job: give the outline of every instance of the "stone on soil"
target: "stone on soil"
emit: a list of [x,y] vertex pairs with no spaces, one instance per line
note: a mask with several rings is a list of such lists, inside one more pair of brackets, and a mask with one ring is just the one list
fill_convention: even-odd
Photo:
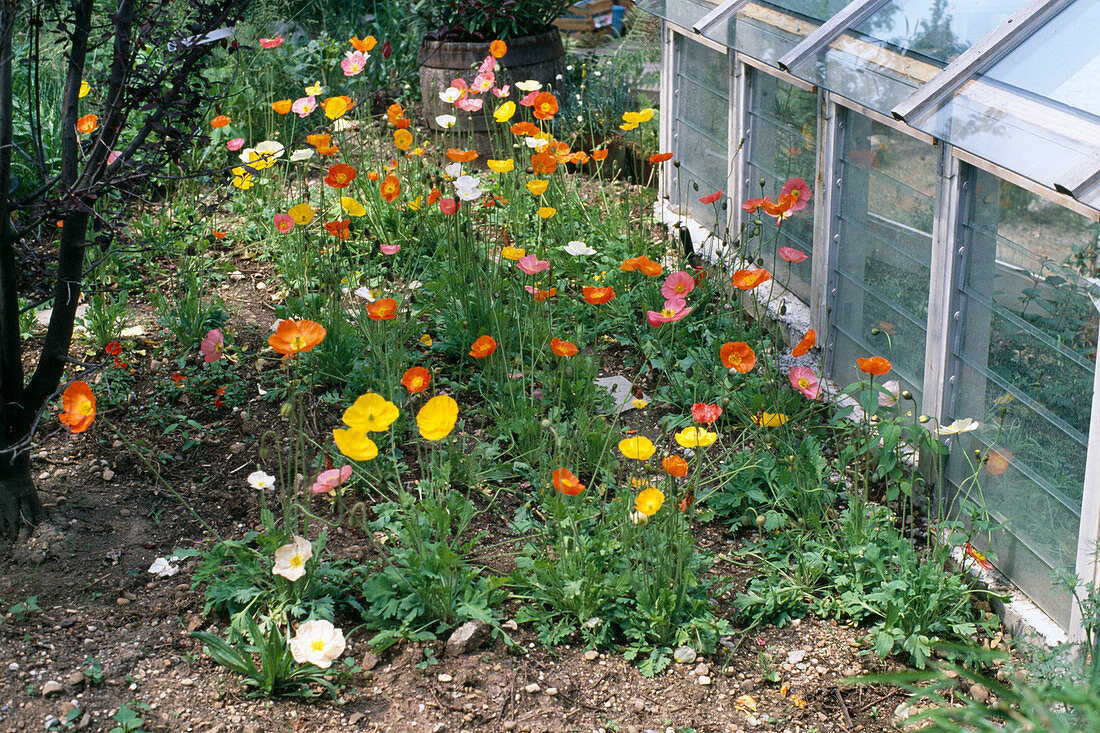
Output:
[[490,627],[482,621],[472,620],[467,622],[454,631],[448,640],[446,646],[446,656],[457,656],[472,652],[484,644],[489,639]]

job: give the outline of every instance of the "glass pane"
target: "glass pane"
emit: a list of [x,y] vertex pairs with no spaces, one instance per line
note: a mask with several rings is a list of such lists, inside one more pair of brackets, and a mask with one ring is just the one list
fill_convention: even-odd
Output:
[[680,166],[672,168],[671,201],[685,213],[706,226],[713,226],[715,222],[714,207],[697,202],[701,195],[719,190],[728,190],[728,129],[730,73],[727,56],[677,33],[674,37],[674,59],[675,75],[674,90],[673,153]]
[[[735,14],[708,29],[705,35],[709,39],[775,67],[778,59],[795,46],[818,27],[819,22],[796,17],[780,11],[763,3],[750,3]],[[834,2],[842,8],[844,2]]]
[[[980,77],[963,86],[941,106],[912,121],[913,126],[1050,188],[1082,161],[1100,154],[1100,48],[1095,41],[1097,28],[1100,24],[1100,2],[1078,2],[1071,4]],[[1100,207],[1100,189],[1084,202]]]
[[654,15],[664,20],[690,30],[695,23],[714,8],[717,3],[709,0],[639,0],[635,4],[638,9]]
[[[815,179],[817,114],[817,99],[815,95],[781,81],[765,73],[753,71],[750,84],[751,94],[748,117],[748,158],[746,190],[749,197],[771,195],[773,199],[784,183],[792,177],[800,177],[812,184]],[[764,266],[775,273],[776,279],[804,301],[809,302],[812,262],[809,258],[799,263],[777,262],[776,252],[779,247],[791,247],[812,256],[813,248],[813,208],[812,204],[783,222],[775,246],[756,254],[764,259]]]
[[822,23],[844,8],[851,0],[769,0],[767,4],[775,6],[788,12],[808,17]]
[[830,314],[831,377],[842,386],[862,377],[856,366],[856,358],[878,355],[888,358],[894,366],[891,376],[920,398],[923,384],[934,197],[937,183],[938,154],[935,148],[850,111],[841,122],[840,202],[833,270],[835,286]]
[[[1091,395],[1100,316],[1090,297],[1090,285],[1075,272],[1057,264],[1072,261],[1075,252],[1095,246],[1097,224],[986,173],[972,169],[967,185],[973,187],[973,199],[962,217],[963,270],[959,292],[960,325],[952,341],[956,385],[947,405],[949,419],[971,417],[982,427],[958,440],[948,465],[948,474],[962,494],[984,505],[995,520],[1006,523],[1007,536],[994,536],[993,547],[1002,570],[1058,620],[1068,624],[1070,599],[1051,593],[1050,571],[1074,567],[1091,407]],[[991,446],[995,452],[979,470],[968,457]]]

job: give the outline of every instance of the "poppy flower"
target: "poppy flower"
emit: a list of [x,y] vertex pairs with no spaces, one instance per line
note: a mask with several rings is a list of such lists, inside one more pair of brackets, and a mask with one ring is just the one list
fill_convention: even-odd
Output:
[[380,185],[380,194],[386,201],[391,203],[400,195],[401,187],[399,179],[391,173],[384,178]]
[[364,205],[353,198],[344,196],[340,198],[341,207],[350,217],[363,217],[366,213],[366,209]]
[[545,220],[552,218],[556,213],[556,209],[553,207],[539,207],[536,212],[539,217]]
[[792,386],[810,400],[816,400],[820,394],[821,390],[818,377],[812,370],[806,367],[793,367],[789,373],[789,380]]
[[708,424],[716,422],[723,412],[722,407],[716,404],[694,403],[691,408],[692,418],[701,423]]
[[397,129],[393,135],[394,143],[397,148],[401,150],[407,150],[412,146],[413,140],[412,134],[406,129]]
[[226,142],[226,148],[230,151],[235,152],[240,150],[243,146],[245,141],[244,138],[235,138]]
[[551,288],[547,290],[541,290],[529,285],[524,288],[534,296],[535,302],[542,302],[557,295],[557,288]]
[[574,356],[578,353],[578,349],[572,342],[554,337],[551,341],[551,350],[559,356],[565,358]]
[[582,293],[585,301],[594,305],[601,305],[607,303],[615,297],[615,293],[612,287],[593,287],[587,286],[582,288]]
[[67,387],[62,396],[62,411],[58,417],[62,424],[67,425],[72,433],[82,433],[90,427],[96,417],[96,402],[95,397],[87,383],[77,380],[72,383]]
[[[379,246],[381,253],[388,255],[393,255],[398,253],[401,248],[401,244],[382,244]],[[409,205],[413,209],[411,201]]]
[[1003,475],[1008,470],[1012,456],[1011,451],[1003,448],[998,449],[991,449],[988,455],[985,466],[987,472],[991,475]]
[[991,571],[995,568],[988,560],[984,554],[973,548],[969,542],[964,543],[964,550],[966,554],[973,558],[980,567],[987,571]]
[[771,202],[766,196],[762,205],[766,214],[775,217],[780,220],[787,218],[791,213],[791,208],[795,202],[793,197],[789,195],[781,195],[776,203]]
[[503,58],[507,52],[507,44],[501,40],[495,40],[490,43],[489,51],[491,56],[497,59]]
[[325,111],[325,116],[330,119],[335,119],[342,116],[353,108],[354,104],[352,98],[342,95],[335,97],[331,97],[325,100],[320,103]]
[[230,182],[233,186],[243,190],[247,190],[255,185],[253,175],[246,168],[240,167],[233,167],[230,172],[233,176]]
[[741,373],[746,373],[752,370],[756,362],[756,356],[751,347],[746,342],[730,342],[723,345],[720,350],[720,357],[724,366],[729,369],[734,369]]
[[678,455],[671,455],[666,457],[662,461],[662,467],[667,474],[675,478],[682,478],[686,476],[688,472],[688,465],[684,458]]
[[534,275],[550,269],[550,261],[539,260],[536,255],[527,255],[518,259],[517,266],[521,271],[529,275]]
[[323,225],[328,232],[342,241],[350,238],[350,219],[345,219],[341,220],[335,220],[328,222]]
[[473,162],[478,156],[478,152],[475,150],[464,150],[449,148],[446,152],[447,157],[454,162]]
[[552,477],[553,485],[557,491],[569,496],[577,496],[586,489],[585,485],[570,471],[564,468],[560,468],[552,472]]
[[400,412],[396,405],[376,393],[367,393],[359,397],[353,404],[344,411],[341,419],[353,431],[364,433],[371,432],[385,432],[399,416]]
[[716,192],[703,196],[698,199],[701,204],[707,205],[711,204],[717,201],[723,195],[723,191],[716,191]]
[[298,114],[300,118],[305,118],[316,109],[317,105],[315,97],[311,95],[306,97],[300,98],[294,101],[291,108],[294,113]]
[[345,76],[350,77],[360,74],[365,68],[367,60],[367,56],[363,53],[358,51],[353,51],[347,53],[344,59],[340,61],[340,66]]
[[369,303],[367,307],[367,313],[370,318],[375,321],[392,320],[397,317],[397,304],[395,300],[391,298],[382,298]]
[[88,82],[82,80],[79,87],[78,96],[79,98],[83,98],[89,94],[91,90],[91,88]]
[[626,438],[619,442],[618,447],[621,453],[628,459],[643,461],[647,460],[652,456],[655,451],[655,446],[649,439],[644,436],[636,436],[631,438]]
[[648,518],[653,515],[659,510],[663,503],[665,496],[658,488],[650,487],[641,492],[636,498],[635,507],[638,512]]
[[674,153],[670,152],[664,153],[658,153],[654,154],[649,157],[649,162],[654,165],[662,163],[672,159]]
[[761,412],[756,414],[751,418],[753,423],[760,427],[778,427],[784,425],[789,419],[787,415],[780,413],[775,413]]
[[673,298],[683,298],[692,292],[695,286],[695,282],[690,273],[683,271],[679,271],[669,275],[665,282],[661,288],[661,294],[667,300]]
[[742,205],[743,210],[749,213],[754,213],[764,205],[765,201],[769,201],[767,197],[763,198],[755,198],[746,200]]
[[686,302],[681,298],[673,298],[666,301],[663,309],[659,312],[651,311],[647,311],[647,320],[650,326],[658,327],[666,323],[679,321],[691,312],[694,308],[686,306]]
[[295,224],[302,226],[309,224],[314,219],[314,209],[307,203],[301,203],[290,208],[287,213],[293,218]]
[[484,100],[479,98],[465,97],[459,99],[455,104],[455,106],[464,111],[471,112],[476,112],[481,110],[484,105]]
[[450,198],[443,198],[439,200],[439,208],[444,215],[451,215],[457,212],[459,208],[459,203],[456,199]]
[[122,346],[120,342],[116,340],[111,342],[106,346],[104,348],[104,352],[108,355],[113,356],[117,356],[122,353]]
[[512,261],[516,261],[525,257],[526,253],[525,249],[521,248],[517,248],[509,245],[502,248],[501,253],[502,258]]
[[482,335],[471,345],[469,353],[471,357],[479,359],[489,357],[497,348],[497,343],[494,338],[488,335]]
[[509,159],[501,160],[490,159],[486,161],[486,163],[490,170],[496,173],[504,173],[512,171],[514,168],[514,160],[510,158]]
[[216,230],[211,230],[211,234],[215,239],[222,240],[226,238],[228,232],[224,232]]
[[559,110],[559,106],[555,97],[548,92],[542,91],[533,99],[532,110],[533,114],[537,119],[544,120],[549,120],[553,118]]
[[425,202],[430,205],[436,203],[441,197],[441,192],[437,187],[433,187],[430,192]]
[[549,184],[548,180],[536,179],[527,182],[526,187],[533,195],[538,196],[542,195],[547,189]]
[[224,337],[221,331],[217,329],[211,329],[200,343],[200,353],[203,357],[206,363],[212,363],[217,361],[222,357],[224,350]]
[[638,270],[647,276],[658,276],[662,274],[663,270],[662,266],[646,256],[637,256],[623,261],[620,267],[621,270],[626,272]]
[[368,35],[367,37],[361,40],[357,37],[353,36],[349,41],[355,50],[365,54],[370,52],[376,46],[377,42],[374,36]]
[[771,279],[770,273],[763,267],[758,269],[744,269],[736,271],[732,277],[732,282],[738,289],[745,290],[750,290],[755,288]]
[[609,151],[605,148],[601,149],[593,150],[590,155],[592,159],[596,161],[600,161],[604,160],[607,156]]
[[293,103],[291,99],[277,100],[271,104],[272,109],[278,114],[285,115],[291,111]]
[[432,374],[426,368],[419,366],[408,368],[400,381],[410,394],[417,394],[426,390],[430,383]]
[[293,356],[300,352],[308,352],[323,341],[326,335],[326,330],[319,323],[309,320],[296,321],[287,319],[281,321],[275,333],[268,338],[268,343],[275,351],[286,356]]
[[312,493],[332,493],[351,477],[353,470],[352,465],[346,465],[339,468],[334,468],[326,470],[320,473],[311,488]]
[[778,256],[784,261],[792,263],[799,263],[805,261],[809,256],[808,254],[798,249],[790,247],[780,247],[778,250]]
[[342,163],[337,163],[329,168],[323,181],[332,188],[346,188],[356,177],[356,171],[352,166]]
[[356,461],[370,461],[378,456],[378,447],[366,433],[347,429],[333,429],[333,437],[337,447],[344,456]]
[[681,447],[688,448],[708,447],[716,441],[718,436],[717,433],[708,431],[704,428],[694,426],[690,426],[682,430],[674,435],[675,440]]
[[540,134],[540,130],[530,122],[526,121],[521,121],[510,126],[510,130],[514,135],[521,136],[531,136]]
[[857,361],[858,368],[863,372],[875,376],[880,376],[889,372],[892,367],[891,363],[885,358],[878,356],[874,356],[869,358],[858,358]]
[[781,198],[788,195],[793,201],[790,207],[790,211],[799,211],[806,208],[812,196],[812,191],[806,181],[800,177],[793,177],[786,182],[781,191]]
[[222,128],[228,126],[231,122],[231,118],[225,115],[219,115],[211,120],[211,126],[216,129]]
[[447,395],[439,395],[427,401],[417,414],[417,423],[420,434],[425,440],[434,441],[447,437],[453,430],[457,420],[458,406],[455,400]]
[[548,151],[544,151],[531,156],[531,166],[535,174],[542,175],[548,175],[553,174],[557,167],[558,162],[555,156]]
[[816,342],[816,331],[813,329],[809,329],[801,341],[796,345],[792,351],[792,357],[800,357],[806,354],[809,350],[815,346]]

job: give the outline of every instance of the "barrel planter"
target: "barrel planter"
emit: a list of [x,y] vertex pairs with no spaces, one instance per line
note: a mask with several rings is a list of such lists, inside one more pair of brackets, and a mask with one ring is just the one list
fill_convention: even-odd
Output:
[[[463,111],[440,99],[439,93],[447,89],[455,78],[462,78],[468,83],[472,81],[478,67],[489,53],[489,42],[424,41],[418,50],[423,112],[430,130],[441,130],[435,119],[438,115],[449,114],[458,117],[459,122],[452,130],[484,133],[488,131],[487,117],[491,118],[491,111],[506,100],[487,92],[480,95],[485,103],[482,110],[472,113]],[[564,50],[559,31],[555,29],[543,34],[507,40],[508,52],[499,62],[498,85],[513,84],[509,98],[517,103],[524,93],[517,90],[514,83],[530,79],[538,81],[545,86],[554,86],[564,67]]]

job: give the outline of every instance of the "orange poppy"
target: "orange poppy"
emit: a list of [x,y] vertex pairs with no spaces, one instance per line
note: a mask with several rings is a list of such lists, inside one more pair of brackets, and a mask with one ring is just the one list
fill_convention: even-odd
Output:
[[540,130],[530,122],[526,121],[521,121],[510,126],[510,131],[517,136],[535,136],[540,134]]
[[318,153],[324,156],[335,155],[338,151],[338,147],[331,144],[331,136],[328,134],[313,134],[306,137],[306,141],[316,149]]
[[681,512],[686,512],[688,508],[694,504],[696,497],[694,492],[687,492],[678,504],[678,507]]
[[291,99],[277,100],[271,104],[272,109],[278,114],[285,115],[291,111],[293,103]]
[[401,187],[399,179],[394,174],[389,174],[382,182],[380,186],[380,191],[382,198],[391,203],[400,195]]
[[227,232],[220,231],[216,230],[211,231],[212,236],[219,240],[225,239],[227,235]]
[[556,490],[569,496],[576,496],[585,490],[585,486],[570,470],[563,468],[553,471],[552,476],[553,484]]
[[78,132],[86,134],[95,131],[98,126],[98,117],[94,114],[87,114],[78,119],[76,124],[76,128]]
[[342,163],[338,163],[330,167],[323,181],[332,188],[343,188],[349,185],[356,177],[356,172],[354,168],[349,165]]
[[816,342],[816,331],[813,329],[809,329],[803,338],[794,348],[791,355],[794,357],[800,357],[806,354],[809,350],[815,346]]
[[723,345],[720,349],[720,357],[724,366],[729,369],[734,369],[742,373],[746,373],[752,370],[756,362],[756,356],[751,347],[746,342],[730,342]]
[[231,118],[227,116],[223,115],[219,115],[212,119],[210,124],[214,128],[222,128],[228,126],[231,122]]
[[472,344],[469,353],[470,356],[479,359],[487,357],[497,350],[497,342],[490,335],[482,335]]
[[362,53],[367,54],[374,48],[377,42],[374,36],[368,35],[367,37],[361,40],[357,37],[353,36],[349,41],[354,48]]
[[501,40],[495,40],[491,42],[489,49],[490,54],[495,58],[499,59],[506,55],[507,51],[507,46],[505,42]]
[[670,160],[673,156],[673,152],[667,152],[663,153],[655,153],[649,157],[649,162],[656,165]]
[[394,132],[393,138],[395,146],[401,150],[407,150],[412,146],[413,140],[412,134],[406,129],[399,129]]
[[329,233],[343,241],[350,237],[350,218],[348,219],[336,220],[325,223],[323,226]]
[[542,91],[533,99],[533,113],[536,118],[542,120],[549,120],[553,118],[559,110],[559,106],[555,97],[550,92]]
[[431,379],[431,374],[426,368],[419,366],[408,368],[404,374],[401,381],[410,394],[416,394],[425,391],[429,386]]
[[739,289],[748,290],[752,289],[766,282],[771,279],[770,273],[763,267],[758,269],[744,269],[736,271],[733,275],[732,280],[733,284]]
[[591,158],[596,161],[602,161],[607,157],[609,150],[605,148],[603,149],[593,150],[591,154]]
[[394,125],[398,125],[398,120],[404,116],[405,110],[399,103],[392,103],[387,109],[387,117],[390,123]]
[[268,338],[268,343],[275,351],[286,356],[293,356],[301,352],[308,352],[323,341],[326,335],[326,330],[319,323],[309,320],[282,320],[275,333]]
[[787,213],[795,203],[796,199],[788,194],[780,196],[778,202],[772,203],[766,196],[762,203],[765,213],[771,216],[778,217]]
[[540,290],[527,285],[528,291],[532,293],[535,302],[543,302],[546,300],[555,296],[557,292],[556,288],[551,288],[547,290]]
[[78,379],[68,386],[62,396],[62,406],[63,412],[59,415],[59,419],[62,424],[69,426],[72,433],[79,433],[88,429],[93,422],[96,414],[96,400],[88,384]]
[[621,266],[621,271],[633,271],[638,270],[647,276],[653,277],[661,275],[663,271],[663,267],[646,256],[640,256],[624,260]]
[[441,191],[437,187],[433,187],[430,192],[428,198],[427,196],[426,203],[429,205],[436,203],[441,197]]
[[379,180],[379,174],[375,171],[369,171],[367,175],[368,180],[374,182]]
[[1012,456],[1011,451],[1003,448],[998,449],[991,449],[988,455],[986,463],[986,471],[991,475],[1002,475],[1008,470]]
[[390,320],[395,319],[397,315],[397,301],[391,298],[382,298],[369,303],[366,309],[369,317],[373,320],[377,321]]
[[678,455],[671,455],[662,459],[662,468],[671,476],[677,478],[681,478],[686,476],[688,472],[688,465],[684,458]]
[[582,287],[582,293],[585,301],[594,305],[599,305],[607,303],[615,297],[615,293],[612,287]]
[[451,148],[449,148],[446,152],[447,157],[454,162],[470,162],[474,160],[478,157],[478,152],[475,150],[462,150]]
[[573,356],[578,353],[578,348],[571,342],[554,337],[551,341],[551,350],[557,355],[565,358]]
[[545,151],[531,155],[531,165],[535,174],[544,175],[552,174],[556,170],[558,163],[556,156],[548,151]]
[[878,356],[874,356],[869,358],[857,358],[857,365],[862,372],[875,376],[880,376],[889,372],[892,367],[891,363],[885,358]]

